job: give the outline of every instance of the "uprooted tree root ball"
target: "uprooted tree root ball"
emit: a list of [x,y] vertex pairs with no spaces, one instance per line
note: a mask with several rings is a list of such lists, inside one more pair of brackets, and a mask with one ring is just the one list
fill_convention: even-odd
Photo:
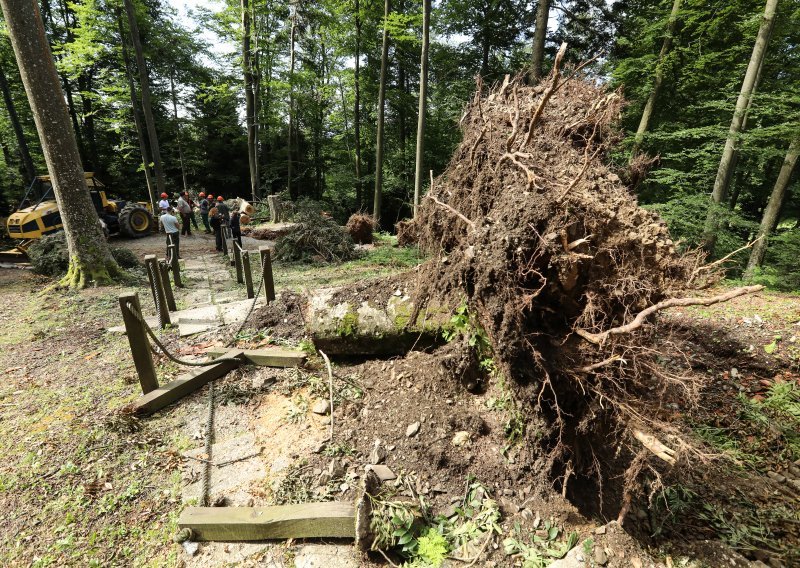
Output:
[[372,216],[362,213],[357,213],[350,216],[345,227],[353,240],[357,244],[371,244],[373,241],[373,234],[376,224]]
[[[595,489],[587,506],[596,512],[605,504],[604,516],[624,515],[642,477],[640,471],[659,480],[661,471],[689,455],[661,444],[686,447],[668,423],[670,401],[694,401],[701,385],[663,363],[679,355],[654,349],[659,331],[650,315],[668,306],[698,303],[699,299],[680,300],[693,287],[708,286],[716,278],[714,267],[701,266],[702,254],[678,252],[659,216],[641,209],[627,187],[603,160],[620,137],[614,126],[624,102],[618,92],[609,92],[577,73],[565,79],[558,73],[558,59],[555,73],[537,86],[525,86],[521,79],[509,79],[485,96],[480,86],[460,121],[465,136],[446,171],[432,184],[413,227],[405,227],[434,258],[419,270],[416,310],[433,301],[441,305],[458,305],[463,300],[488,339],[495,365],[506,377],[513,378],[518,398],[532,411],[540,411],[552,426],[549,432],[535,434],[548,451],[548,472],[565,494],[578,498],[567,485],[575,477],[595,487],[612,478],[627,482],[612,495],[598,498]],[[750,288],[737,290],[711,303],[755,290]]]

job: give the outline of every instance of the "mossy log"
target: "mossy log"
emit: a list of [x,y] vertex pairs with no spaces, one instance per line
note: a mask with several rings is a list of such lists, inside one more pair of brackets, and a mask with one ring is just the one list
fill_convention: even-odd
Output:
[[308,331],[316,347],[332,355],[392,355],[403,354],[413,349],[422,349],[441,342],[441,330],[450,320],[451,310],[440,305],[429,306],[421,311],[414,322],[409,321],[414,309],[414,303],[411,297],[401,290],[383,290],[377,292],[373,289],[366,293],[351,289],[334,288],[313,291],[308,299],[305,319]]

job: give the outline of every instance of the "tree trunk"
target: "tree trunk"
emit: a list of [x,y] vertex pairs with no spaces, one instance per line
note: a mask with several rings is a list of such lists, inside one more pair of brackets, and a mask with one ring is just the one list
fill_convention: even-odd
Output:
[[188,192],[187,178],[183,159],[181,135],[181,126],[177,111],[177,98],[174,77],[174,69],[172,69],[170,75],[170,89],[173,108],[173,116],[176,126],[176,141],[181,172],[183,191]]
[[364,206],[361,169],[360,110],[360,56],[361,22],[360,13],[359,0],[355,0],[355,50],[354,73],[354,139],[355,161],[355,179],[356,200],[359,210],[363,210]]
[[142,109],[144,116],[158,191],[160,193],[166,193],[166,188],[164,174],[162,166],[159,144],[155,126],[155,122],[152,112],[148,73],[144,57],[134,8],[131,0],[124,0],[125,7],[129,24],[130,34],[133,44],[140,81],[142,104]]
[[247,132],[248,158],[249,166],[251,195],[254,202],[260,198],[257,173],[255,118],[255,99],[251,60],[251,45],[250,14],[248,0],[241,0],[242,34],[242,49],[245,101],[246,105],[245,109]]
[[488,73],[488,68],[490,51],[490,47],[489,42],[487,37],[484,37],[482,43],[482,59],[481,63],[480,74],[482,77],[486,77]]
[[117,11],[117,19],[125,71],[128,81],[130,98],[132,106],[132,110],[137,137],[140,150],[149,198],[154,212],[158,212],[158,200],[154,184],[154,180],[152,179],[149,153],[147,147],[142,119],[137,99],[135,84],[131,68],[131,62],[127,47],[121,13]]
[[541,79],[543,73],[544,49],[547,31],[550,7],[550,0],[539,0],[537,7],[535,27],[535,31],[532,46],[532,52],[531,67],[529,76],[531,85],[537,82]]
[[251,5],[251,13],[250,15],[253,28],[251,34],[253,46],[253,53],[251,69],[253,90],[253,112],[254,122],[253,126],[254,148],[253,150],[255,170],[254,174],[258,198],[264,198],[260,188],[260,122],[261,73],[260,60],[260,50],[258,42],[259,36],[258,21],[255,3],[255,0]]
[[416,144],[415,175],[413,215],[416,219],[418,212],[423,177],[424,137],[426,118],[427,88],[428,84],[428,59],[431,0],[423,0],[423,30],[420,69],[420,82],[418,108],[418,122]]
[[674,0],[667,27],[667,30],[656,65],[653,86],[644,108],[640,122],[635,135],[634,144],[631,153],[631,160],[636,155],[646,132],[647,132],[654,108],[663,80],[663,62],[671,48],[674,33],[677,23],[677,16],[681,6],[682,0]]
[[14,103],[6,77],[2,67],[0,67],[0,89],[2,92],[9,118],[17,140],[20,155],[26,174],[26,181],[29,185],[36,175],[34,166],[23,130],[17,114]]
[[382,201],[383,171],[384,145],[384,127],[386,79],[387,75],[389,38],[388,29],[388,18],[390,10],[390,0],[384,0],[384,18],[380,77],[377,124],[376,145],[376,174],[373,207],[373,214],[376,224],[380,224],[380,217]]
[[777,225],[780,210],[795,167],[800,155],[800,137],[791,143],[767,205],[764,211],[758,235],[759,239],[753,246],[745,274],[745,278],[751,278],[755,268],[762,265],[768,243],[769,236]]
[[294,128],[294,89],[293,87],[295,64],[296,22],[297,12],[296,6],[294,6],[291,20],[290,43],[290,60],[289,83],[289,119],[287,156],[287,189],[292,201],[297,198],[297,190],[292,182],[293,174]]
[[102,167],[99,161],[94,120],[94,114],[91,95],[92,87],[92,78],[89,72],[83,72],[78,78],[78,89],[81,96],[82,114],[82,120],[85,136],[88,142],[87,155],[87,162],[84,166],[90,171],[99,171]]
[[704,234],[704,247],[711,255],[715,246],[718,224],[715,207],[727,200],[727,195],[733,173],[734,157],[737,152],[737,145],[743,122],[765,54],[771,30],[775,17],[778,0],[767,0],[764,13],[754,47],[736,105],[728,135],[719,166],[711,197],[712,203],[707,216]]
[[70,124],[70,118],[64,102],[59,79],[47,40],[37,4],[34,0],[0,0],[6,24],[34,119],[63,224],[70,258],[69,269],[61,284],[76,288],[86,287],[91,281],[98,284],[110,283],[121,273],[111,254],[86,185],[75,134]]

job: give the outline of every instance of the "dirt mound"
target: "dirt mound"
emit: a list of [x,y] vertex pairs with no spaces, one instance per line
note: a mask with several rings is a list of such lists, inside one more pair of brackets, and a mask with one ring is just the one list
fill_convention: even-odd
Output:
[[[654,318],[634,317],[647,308],[667,299],[685,295],[702,259],[697,253],[679,254],[659,216],[641,209],[627,187],[603,161],[620,136],[614,125],[624,104],[621,96],[577,75],[563,80],[558,73],[536,86],[525,86],[520,79],[509,79],[485,96],[479,90],[462,116],[463,141],[445,172],[435,182],[422,204],[414,227],[421,247],[434,256],[419,273],[416,309],[424,309],[425,299],[447,304],[463,300],[476,328],[485,330],[494,364],[506,377],[513,378],[519,399],[550,420],[550,430],[535,434],[551,456],[552,476],[565,492],[570,479],[596,480],[611,475],[627,479],[627,492],[640,471],[666,466],[630,434],[637,430],[658,432],[664,406],[674,400],[693,401],[700,387],[696,381],[673,375],[658,364],[658,353],[652,349]],[[631,499],[618,494],[617,504]]]
[[360,213],[355,213],[349,218],[346,225],[346,229],[356,244],[369,244],[373,242],[373,231],[376,224],[372,216]]

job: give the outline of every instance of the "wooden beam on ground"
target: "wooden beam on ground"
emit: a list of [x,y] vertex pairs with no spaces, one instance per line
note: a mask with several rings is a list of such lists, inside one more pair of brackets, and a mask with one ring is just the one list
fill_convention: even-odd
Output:
[[197,370],[179,377],[171,382],[156,389],[144,395],[134,402],[134,407],[137,413],[146,414],[151,414],[195,391],[210,382],[225,375],[244,363],[241,350],[230,350],[224,352],[223,356],[216,359],[217,364],[198,368]]
[[[283,349],[259,349],[257,350],[245,350],[241,351],[243,357],[251,363],[259,366],[276,367],[282,368],[299,366],[304,364],[307,356],[303,351]],[[227,353],[223,348],[210,348],[205,353],[213,357]]]
[[182,512],[178,522],[179,529],[190,528],[194,539],[200,541],[247,541],[271,539],[300,538],[355,538],[355,510],[352,504],[341,502],[320,502],[290,505],[263,507],[188,507]]

